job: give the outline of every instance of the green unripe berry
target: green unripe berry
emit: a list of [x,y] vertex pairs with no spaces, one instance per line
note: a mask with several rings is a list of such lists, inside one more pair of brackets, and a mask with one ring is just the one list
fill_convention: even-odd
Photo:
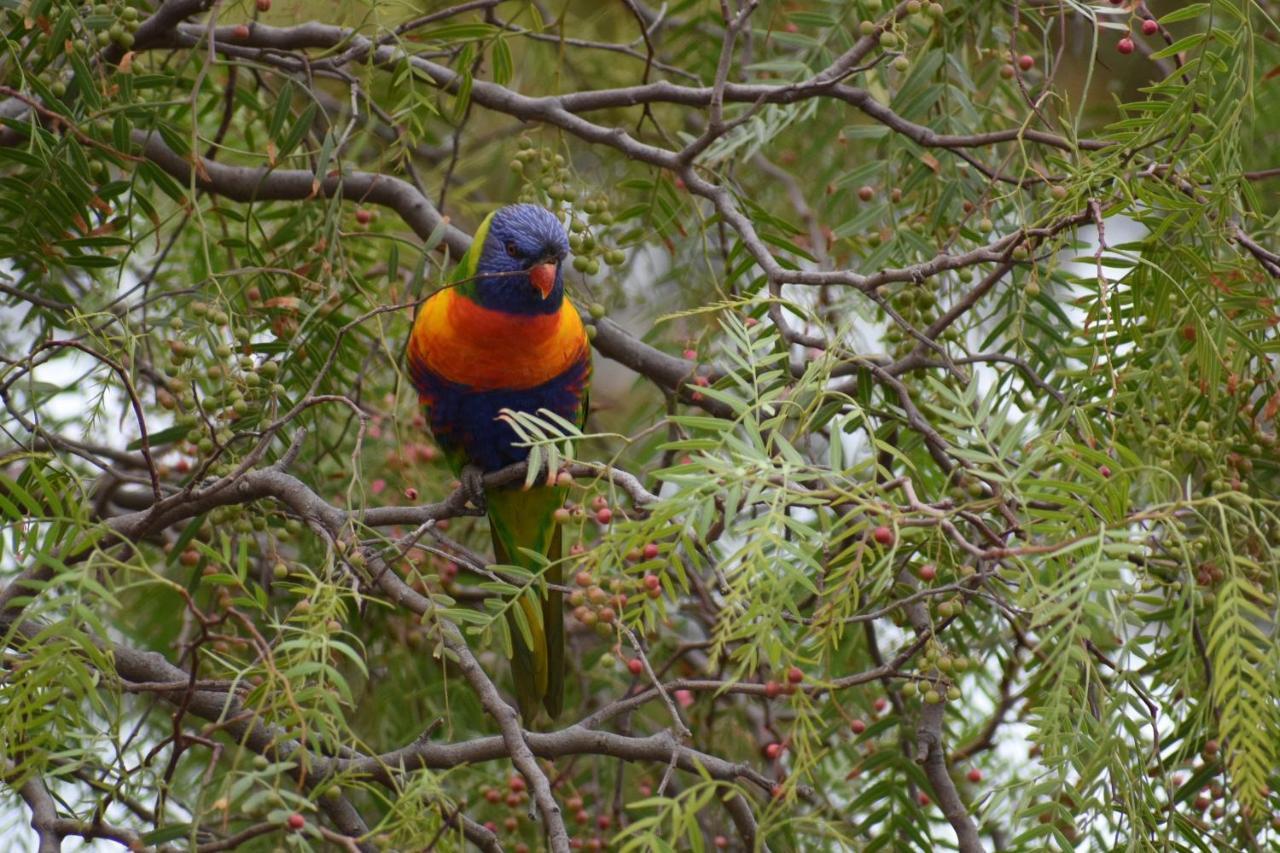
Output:
[[887,31],[882,33],[879,38],[879,45],[883,48],[893,48],[898,46],[900,42],[899,37],[894,32]]
[[934,705],[941,704],[943,700],[942,695],[935,689],[928,689],[924,695],[924,700],[927,704]]
[[572,265],[575,270],[582,273],[587,272],[590,261],[591,260],[584,255],[575,255]]
[[988,234],[994,229],[994,225],[991,219],[985,217],[980,220],[977,226],[978,231],[983,234]]
[[597,302],[589,304],[588,311],[592,319],[597,320],[602,319],[606,314],[606,309],[603,304]]
[[910,60],[905,56],[898,56],[892,61],[891,66],[897,71],[904,72],[910,68]]

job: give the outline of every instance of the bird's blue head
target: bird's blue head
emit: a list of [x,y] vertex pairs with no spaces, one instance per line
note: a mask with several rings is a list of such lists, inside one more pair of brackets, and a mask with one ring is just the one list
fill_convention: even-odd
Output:
[[471,294],[475,302],[487,308],[515,314],[549,314],[560,310],[563,300],[563,263],[570,249],[564,227],[550,211],[534,204],[518,204],[500,208],[491,219],[477,267],[478,276]]

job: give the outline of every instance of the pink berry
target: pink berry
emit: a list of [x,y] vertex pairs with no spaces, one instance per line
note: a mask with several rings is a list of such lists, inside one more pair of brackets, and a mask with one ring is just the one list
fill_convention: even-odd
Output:
[[643,577],[643,582],[646,588],[651,589],[658,589],[662,583],[656,575],[648,574]]
[[1105,478],[1110,478],[1112,474],[1112,470],[1106,464],[1100,466],[1098,470],[1100,475]]
[[613,514],[611,509],[607,507],[604,507],[596,511],[596,519],[599,524],[608,524],[612,521]]
[[977,783],[981,781],[983,777],[982,771],[977,768],[973,768],[968,771],[967,776],[968,782]]
[[686,348],[683,352],[683,357],[687,360],[697,360],[697,350],[690,348]]
[[766,745],[764,749],[764,756],[770,760],[776,760],[781,754],[783,749],[781,744],[774,742]]
[[894,540],[894,535],[892,529],[883,525],[875,528],[873,532],[873,537],[878,544],[885,546],[891,545]]
[[1029,71],[1034,67],[1035,61],[1033,57],[1024,53],[1018,58],[1017,63],[1020,69],[1024,71]]
[[850,724],[850,729],[855,735],[859,735],[865,732],[867,727],[866,723],[862,719],[858,718],[853,720]]
[[653,543],[648,543],[643,546],[642,553],[643,559],[648,560],[652,560],[657,558],[659,554],[659,550],[657,545]]
[[778,696],[782,689],[780,684],[773,681],[768,681],[765,686],[765,695],[769,698],[774,698]]
[[937,575],[937,571],[935,566],[931,564],[925,564],[918,569],[917,574],[920,579],[927,582],[933,581]]
[[631,674],[637,676],[643,672],[643,663],[637,658],[633,658],[628,661],[627,666]]
[[1117,49],[1119,53],[1126,55],[1130,54],[1134,51],[1135,45],[1131,38],[1126,36],[1117,42]]
[[883,713],[888,707],[888,700],[883,697],[878,697],[873,704],[874,710],[878,713]]
[[411,501],[418,499],[419,494],[416,488],[412,487],[409,487],[404,490],[404,494],[405,498]]
[[800,684],[804,679],[804,674],[802,670],[795,666],[789,668],[787,675],[787,680],[792,684]]
[[290,829],[295,831],[300,830],[304,827],[306,822],[304,816],[298,813],[292,813],[287,819],[287,824]]
[[1151,36],[1156,34],[1159,30],[1159,24],[1153,19],[1148,18],[1143,21],[1141,26],[1141,30],[1144,35]]

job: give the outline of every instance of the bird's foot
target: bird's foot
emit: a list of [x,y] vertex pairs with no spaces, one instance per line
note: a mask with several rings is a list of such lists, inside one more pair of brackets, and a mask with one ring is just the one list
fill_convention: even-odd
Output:
[[486,501],[483,483],[483,472],[478,466],[468,465],[463,467],[460,476],[460,480],[462,491],[468,502],[482,514],[486,508]]

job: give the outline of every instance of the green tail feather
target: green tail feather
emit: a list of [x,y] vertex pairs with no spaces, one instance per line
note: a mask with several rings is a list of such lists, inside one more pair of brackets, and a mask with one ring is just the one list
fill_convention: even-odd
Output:
[[[532,647],[526,643],[515,614],[508,614],[513,648],[512,671],[518,705],[526,725],[535,721],[540,705],[553,719],[562,711],[564,686],[564,634],[562,593],[543,589],[540,608],[537,602],[539,592],[536,586],[518,604],[531,633]],[[554,511],[563,504],[567,490],[562,488],[535,487],[527,491],[507,488],[486,492],[488,514],[496,561],[538,571],[539,565],[519,549],[524,548],[546,555],[553,562],[561,558],[561,530],[554,518]],[[554,566],[545,573],[545,581],[558,584],[562,583],[562,567]]]

